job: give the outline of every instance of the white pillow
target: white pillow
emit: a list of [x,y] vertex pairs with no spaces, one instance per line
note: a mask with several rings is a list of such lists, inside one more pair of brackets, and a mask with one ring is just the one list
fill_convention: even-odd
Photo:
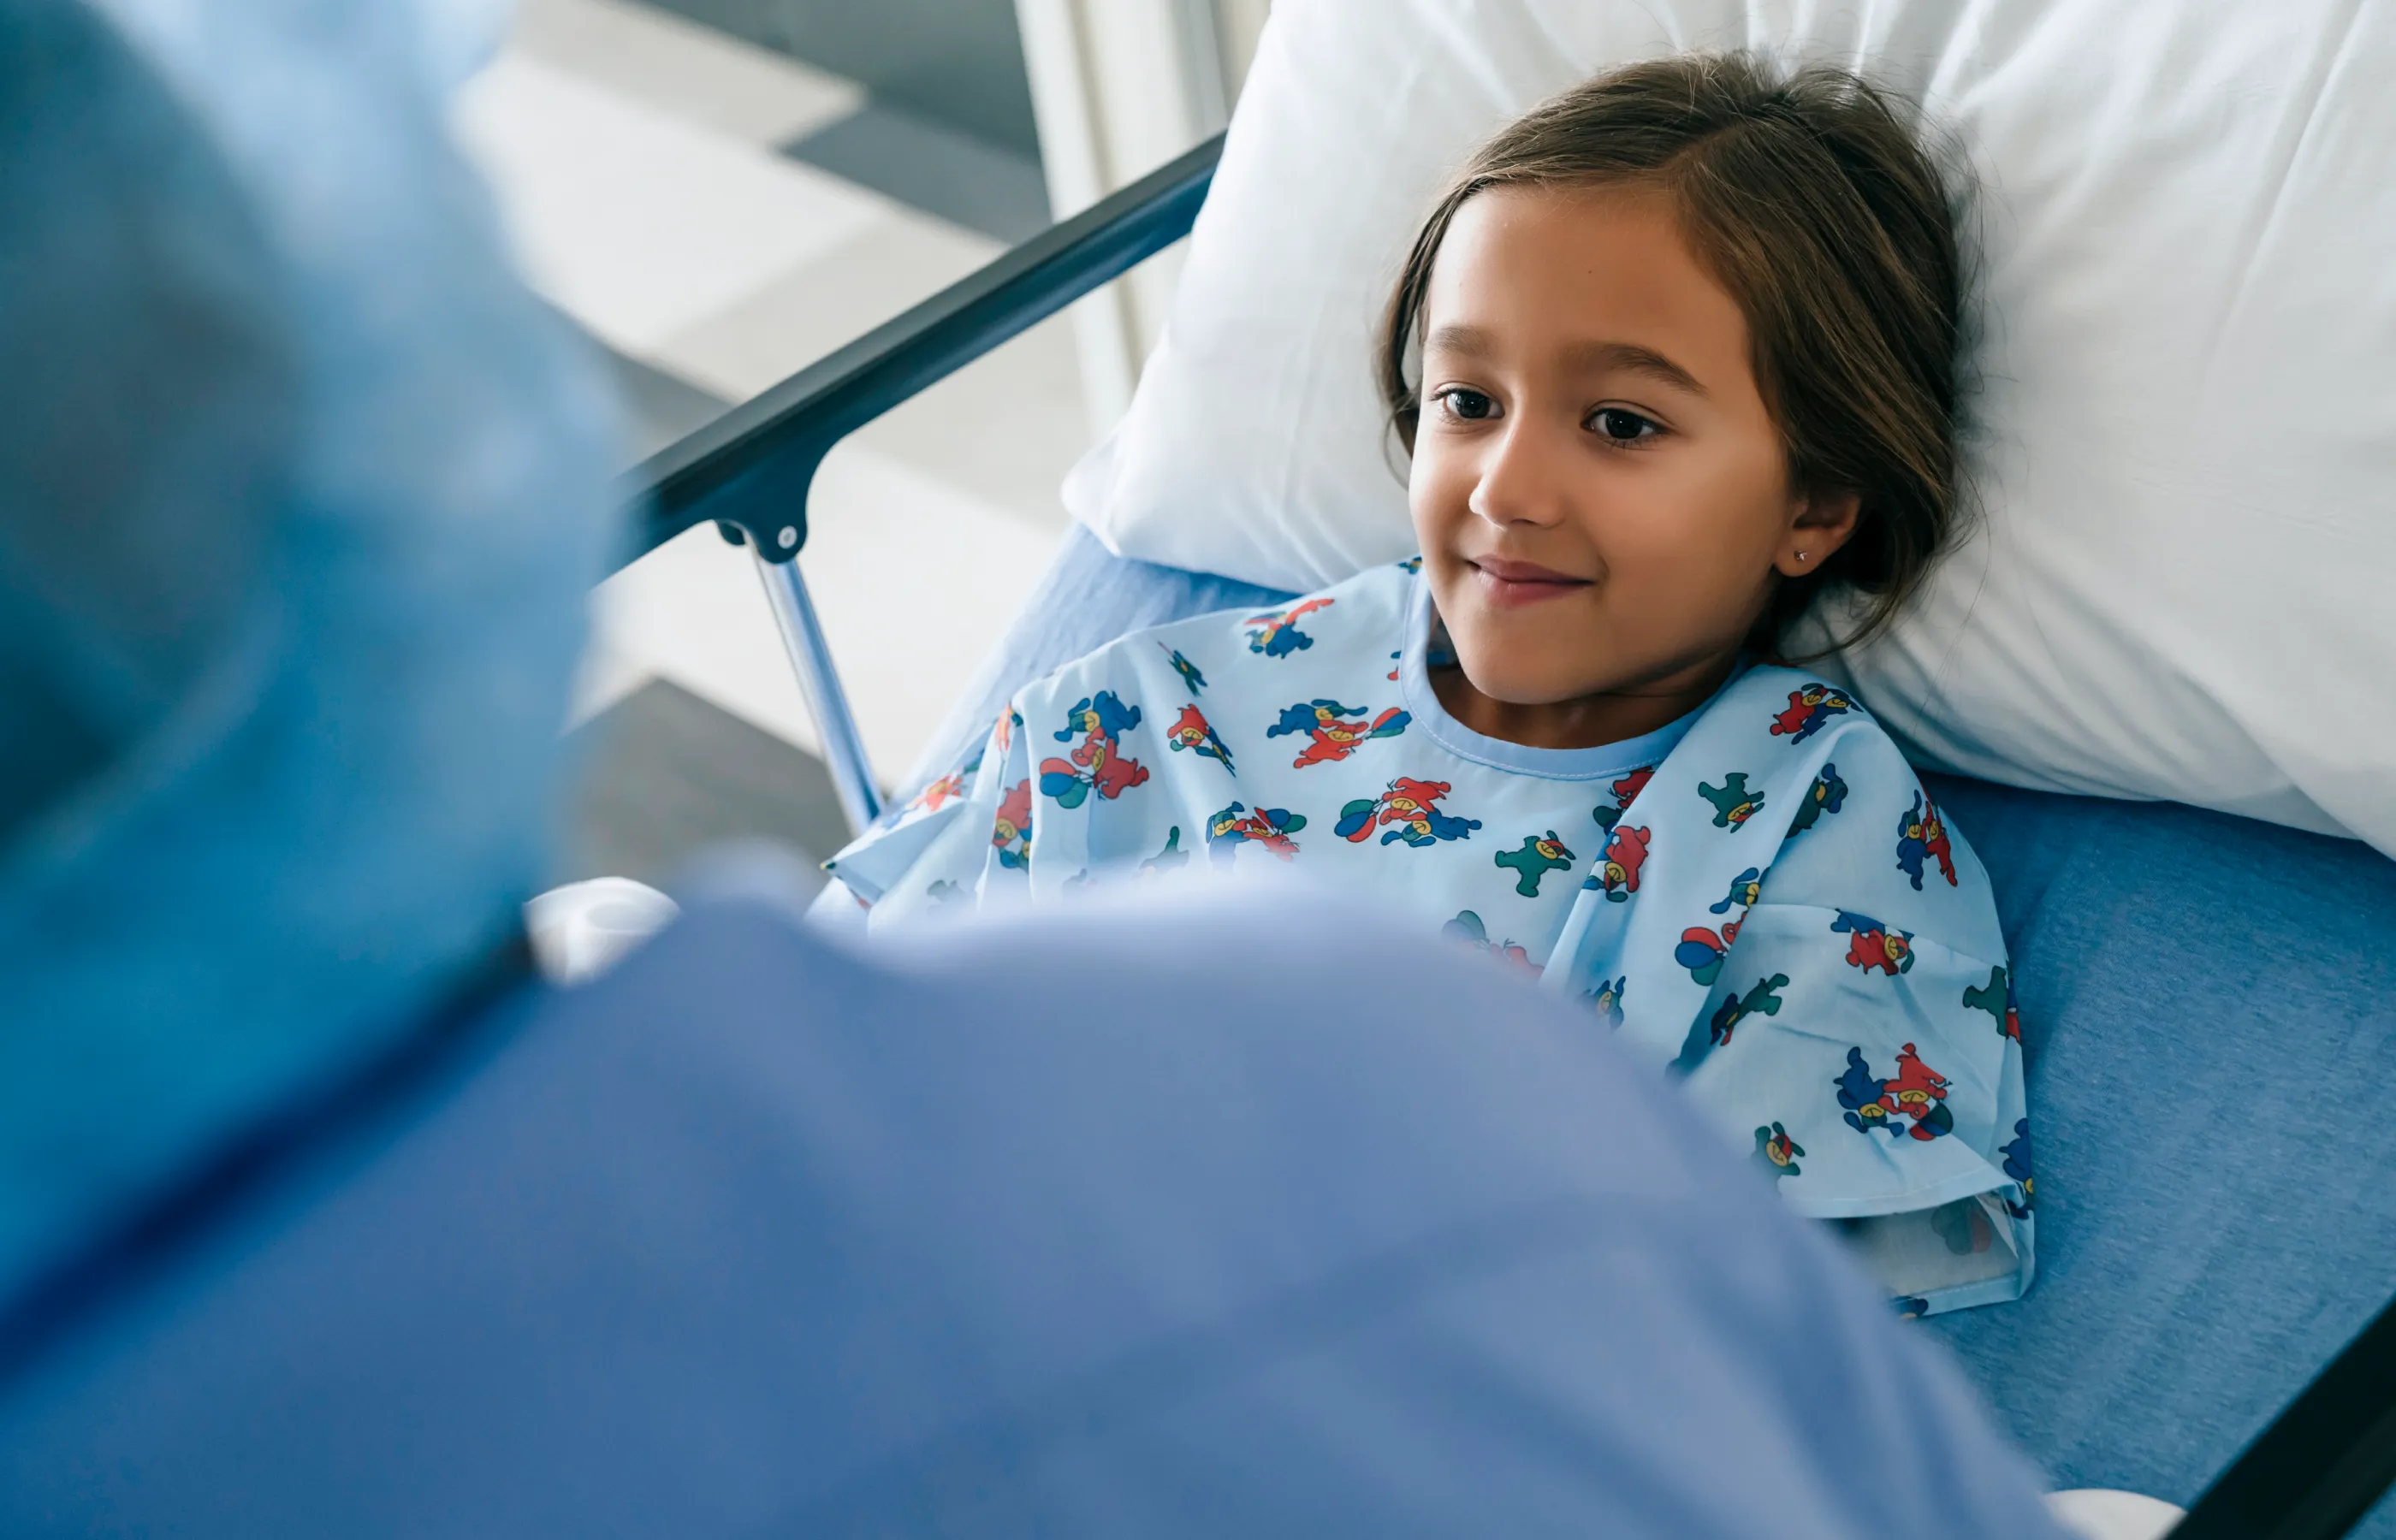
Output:
[[2353,832],[2396,854],[2396,3],[2325,0],[2189,7],[2184,0],[2000,0],[1996,3],[1821,5],[1758,0],[1278,0],[1165,329],[1127,418],[1068,480],[1067,505],[1120,553],[1298,590],[1324,584],[1413,549],[1369,367],[1374,324],[1405,244],[1439,185],[1478,139],[1538,100],[1609,64],[1684,49],[1743,46],[1849,66],[1915,99],[1965,149],[1979,180],[1984,384],[1967,462],[1986,519],[1890,640],[1847,660],[1856,685],[1923,764],[2042,789],[2187,802],[2315,830]]

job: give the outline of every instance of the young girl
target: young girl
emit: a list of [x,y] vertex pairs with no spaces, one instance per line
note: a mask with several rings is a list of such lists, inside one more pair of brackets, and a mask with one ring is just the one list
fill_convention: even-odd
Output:
[[1021,691],[978,758],[830,864],[879,926],[947,906],[1285,863],[1409,904],[1435,930],[1537,973],[1685,1085],[1803,1213],[1841,1221],[1906,1310],[1921,1314],[2017,1297],[2031,1277],[2030,1138],[2006,955],[1982,869],[1859,702],[1808,670],[1764,663],[1826,581],[1857,597],[1863,635],[1884,627],[1923,578],[1951,526],[1958,257],[1940,179],[1887,102],[1857,78],[1820,68],[1784,77],[1748,59],[1687,57],[1616,71],[1538,108],[1479,151],[1416,238],[1389,310],[1378,368],[1396,434],[1411,454],[1410,503],[1422,554],[1270,612],[1205,617],[1129,636]]

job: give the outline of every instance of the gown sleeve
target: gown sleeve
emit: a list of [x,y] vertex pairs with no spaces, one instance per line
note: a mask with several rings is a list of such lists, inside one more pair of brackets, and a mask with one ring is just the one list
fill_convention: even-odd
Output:
[[1020,717],[1011,702],[979,749],[961,766],[932,783],[889,823],[870,830],[824,865],[827,871],[870,908],[872,927],[954,906],[969,908],[989,893],[1021,887],[1027,870],[1032,816],[1028,758]]
[[[900,816],[844,850],[827,869],[872,907],[869,928],[1023,898],[1078,900],[1091,896],[1104,882],[1134,874],[1177,854],[1184,832],[1173,812],[1178,792],[1195,792],[1190,781],[1218,771],[1216,763],[1166,747],[1188,742],[1188,734],[1161,724],[1158,714],[1179,680],[1149,633],[1135,633],[1018,690],[975,761],[932,787]],[[1151,837],[1172,828],[1164,858]],[[1209,732],[1201,747],[1228,755]]]
[[1950,828],[1893,742],[1875,727],[1862,726],[1841,737],[1821,773],[1836,785],[1837,807],[1809,800],[1742,914],[1677,1062],[1699,1105],[1736,1112],[1736,1136],[1753,1138],[1756,1161],[1799,1212],[1841,1222],[1873,1268],[1917,1314],[2011,1298],[2027,1286],[2030,1271],[2028,1117],[2009,966],[1986,875],[1966,843]]

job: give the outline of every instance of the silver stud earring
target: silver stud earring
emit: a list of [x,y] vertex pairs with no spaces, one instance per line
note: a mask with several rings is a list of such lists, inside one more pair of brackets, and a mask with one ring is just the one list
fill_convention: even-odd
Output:
[[1802,563],[1809,559],[1808,553],[1801,552],[1796,553],[1796,559]]

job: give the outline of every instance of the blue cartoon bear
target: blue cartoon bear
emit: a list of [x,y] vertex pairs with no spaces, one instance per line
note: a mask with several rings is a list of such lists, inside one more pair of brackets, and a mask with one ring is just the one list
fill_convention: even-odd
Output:
[[1282,658],[1312,646],[1312,637],[1298,629],[1298,623],[1310,614],[1330,607],[1338,601],[1327,597],[1316,597],[1286,609],[1250,617],[1244,624],[1249,629],[1250,651],[1271,657]]
[[1787,708],[1777,714],[1769,729],[1771,736],[1787,737],[1791,744],[1801,743],[1829,724],[1832,717],[1851,710],[1853,700],[1826,684],[1809,683],[1798,691],[1789,692]]
[[1790,828],[1789,834],[1793,837],[1813,828],[1824,816],[1840,813],[1848,791],[1847,784],[1839,777],[1834,763],[1826,763],[1813,782]]
[[1206,685],[1206,681],[1202,671],[1178,650],[1158,643],[1159,647],[1167,653],[1170,666],[1192,695],[1202,694]]
[[1412,848],[1429,847],[1440,842],[1464,839],[1482,827],[1481,820],[1461,817],[1440,809],[1436,803],[1453,790],[1452,784],[1401,777],[1391,780],[1378,797],[1353,800],[1344,804],[1334,832],[1352,843],[1363,843],[1377,827],[1384,827],[1380,842],[1384,845],[1402,841]]
[[1954,1118],[1945,1100],[1950,1082],[1921,1061],[1914,1044],[1907,1042],[1898,1051],[1897,1074],[1885,1080],[1873,1076],[1860,1048],[1849,1048],[1844,1071],[1833,1082],[1847,1125],[1867,1135],[1876,1130],[1925,1142],[1953,1132]]
[[1923,792],[1917,790],[1910,809],[1901,816],[1897,855],[1897,868],[1909,877],[1915,891],[1923,889],[1926,860],[1934,858],[1950,887],[1958,885],[1958,874],[1952,859],[1951,843],[1940,813]]
[[2018,1119],[2014,1126],[2015,1138],[2000,1148],[2004,1174],[2019,1185],[2022,1196],[2019,1204],[2006,1199],[2007,1210],[2017,1218],[2027,1217],[2035,1207],[2031,1135],[2029,1120]]

